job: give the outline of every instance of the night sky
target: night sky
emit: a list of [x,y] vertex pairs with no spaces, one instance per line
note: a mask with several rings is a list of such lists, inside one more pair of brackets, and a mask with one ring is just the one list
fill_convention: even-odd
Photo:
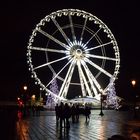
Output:
[[84,10],[91,13],[96,16],[100,19],[110,28],[116,39],[120,50],[121,58],[121,62],[120,73],[116,82],[116,87],[117,95],[128,99],[132,97],[132,88],[130,82],[133,78],[137,80],[136,91],[138,93],[140,93],[140,58],[139,60],[140,52],[140,42],[140,5],[137,0],[100,0],[64,0],[51,0],[41,1],[41,0],[37,2],[28,0],[29,1],[11,1],[4,3],[0,5],[0,100],[11,100],[15,99],[17,95],[21,94],[23,91],[22,87],[26,84],[29,88],[30,92],[34,92],[37,88],[34,84],[33,80],[30,78],[30,74],[26,61],[26,49],[29,38],[33,30],[38,22],[47,15],[54,11],[61,10],[59,9],[74,8]]

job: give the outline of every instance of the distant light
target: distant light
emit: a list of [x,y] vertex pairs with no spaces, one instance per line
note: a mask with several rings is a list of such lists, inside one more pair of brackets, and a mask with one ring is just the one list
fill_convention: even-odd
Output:
[[34,96],[33,94],[31,98],[34,100],[36,98],[35,94]]
[[22,88],[26,91],[27,90],[27,86],[25,86]]
[[134,87],[136,84],[136,80],[132,80],[131,83]]

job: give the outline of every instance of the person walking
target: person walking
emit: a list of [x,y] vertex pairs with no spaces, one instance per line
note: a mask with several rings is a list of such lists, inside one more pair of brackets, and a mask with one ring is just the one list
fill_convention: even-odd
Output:
[[55,108],[56,120],[57,124],[58,123],[59,117],[59,108],[58,104],[56,104]]
[[69,103],[65,103],[64,108],[64,120],[65,118],[64,123],[66,128],[70,128],[69,118],[71,117],[71,110],[69,105],[67,104]]
[[60,121],[60,128],[62,131],[62,125],[64,124],[65,126],[64,122],[65,124],[64,119],[64,106],[63,102],[61,102],[59,107],[58,110]]
[[74,103],[71,108],[71,113],[72,119],[72,123],[75,123],[75,121],[76,109]]
[[75,111],[75,117],[77,123],[79,120],[79,116],[80,112],[79,109],[79,105],[77,103]]
[[89,108],[86,104],[84,111],[86,119],[86,123],[90,118],[90,114],[91,114],[90,106]]

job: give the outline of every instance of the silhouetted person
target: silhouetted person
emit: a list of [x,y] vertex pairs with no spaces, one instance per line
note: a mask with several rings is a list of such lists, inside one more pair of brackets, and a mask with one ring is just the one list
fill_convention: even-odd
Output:
[[35,108],[36,112],[36,115],[39,116],[40,116],[40,106],[38,104]]
[[71,108],[71,113],[72,119],[72,123],[76,123],[75,122],[76,108],[74,104],[73,104]]
[[84,112],[86,119],[86,123],[89,118],[90,120],[90,116],[91,112],[90,107],[86,106],[85,107]]
[[77,103],[75,110],[75,118],[77,123],[79,120],[79,113],[80,113],[79,109],[79,105]]
[[36,109],[35,110],[35,105],[32,105],[31,109],[32,111],[33,117],[35,115]]
[[59,107],[59,111],[60,123],[60,129],[62,129],[62,125],[64,122],[64,106],[63,102],[61,102]]
[[69,103],[65,103],[64,108],[64,113],[63,111],[64,115],[64,119],[66,119],[64,121],[65,127],[69,128],[70,126],[69,119],[71,116],[71,110],[68,104]]
[[59,108],[58,104],[56,104],[55,108],[56,120],[58,124],[59,116]]

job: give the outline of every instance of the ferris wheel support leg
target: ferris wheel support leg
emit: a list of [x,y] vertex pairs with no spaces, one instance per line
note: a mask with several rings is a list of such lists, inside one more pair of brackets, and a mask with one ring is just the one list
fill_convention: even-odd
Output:
[[85,77],[81,67],[81,63],[78,61],[77,63],[79,71],[82,77],[84,83],[87,90],[87,94],[88,93],[91,98],[92,96],[91,91],[87,82],[86,77]]
[[[95,96],[97,96],[97,91],[93,83],[92,79],[89,74],[90,72],[85,62],[83,61],[82,60],[82,64],[83,66],[85,71],[90,83],[91,87],[92,90]],[[93,95],[92,96],[93,98]]]
[[86,96],[86,92],[84,87],[84,83],[79,69],[78,69],[80,81],[81,85],[82,95],[84,98]]

